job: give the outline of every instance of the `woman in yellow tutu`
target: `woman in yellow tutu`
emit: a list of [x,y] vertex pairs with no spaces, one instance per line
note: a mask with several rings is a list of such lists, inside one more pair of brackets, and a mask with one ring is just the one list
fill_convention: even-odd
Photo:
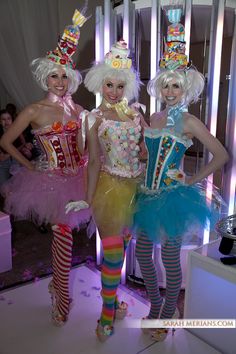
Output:
[[[104,62],[94,65],[87,74],[84,81],[85,85],[90,92],[102,94],[102,101],[100,107],[87,115],[87,137],[89,153],[87,203],[92,205],[93,214],[102,240],[104,258],[102,266],[102,292],[103,304],[101,316],[96,331],[97,336],[100,341],[105,341],[113,332],[113,323],[115,318],[123,318],[127,312],[127,304],[123,302],[119,303],[116,294],[120,280],[122,267],[126,248],[130,239],[129,227],[132,223],[132,219],[136,187],[143,170],[140,160],[140,142],[142,128],[145,124],[143,117],[134,107],[127,104],[130,99],[137,98],[140,84],[139,77],[132,67],[132,61],[128,57],[129,51],[125,42],[121,40],[111,47],[111,51],[105,56]],[[77,210],[84,207],[83,201],[68,204],[68,210]]]

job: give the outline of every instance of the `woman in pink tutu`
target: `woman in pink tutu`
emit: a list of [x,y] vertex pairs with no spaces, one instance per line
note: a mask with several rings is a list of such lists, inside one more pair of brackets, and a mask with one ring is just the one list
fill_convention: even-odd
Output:
[[[69,287],[69,276],[72,254],[72,229],[90,221],[90,209],[83,210],[79,213],[73,213],[65,214],[65,205],[74,198],[84,199],[84,165],[82,157],[83,150],[82,123],[80,116],[83,108],[73,102],[71,96],[77,89],[82,80],[80,73],[76,70],[71,57],[76,50],[80,34],[80,28],[87,19],[81,11],[75,10],[73,18],[73,25],[66,27],[56,49],[47,53],[46,57],[35,59],[31,64],[34,77],[42,89],[47,92],[46,97],[40,101],[27,106],[17,117],[15,121],[3,136],[0,142],[1,147],[6,151],[23,166],[3,187],[1,192],[5,199],[5,210],[16,219],[30,219],[39,224],[44,223],[51,223],[53,232],[52,253],[53,279],[49,285],[49,292],[51,293],[53,305],[52,310],[52,320],[57,325],[63,325],[67,320],[70,308]],[[37,163],[33,163],[27,159],[14,147],[13,142],[26,128],[31,123],[34,135],[42,151],[42,157]]]

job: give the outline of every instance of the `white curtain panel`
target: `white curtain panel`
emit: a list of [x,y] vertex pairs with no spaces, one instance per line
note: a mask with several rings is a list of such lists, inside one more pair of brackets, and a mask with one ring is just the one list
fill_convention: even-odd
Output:
[[[30,63],[33,59],[44,56],[48,50],[54,49],[57,44],[58,37],[63,31],[65,26],[70,24],[75,8],[82,8],[85,2],[80,0],[1,0],[0,3],[0,108],[4,108],[7,103],[10,102],[15,103],[19,111],[26,106],[26,105],[42,98],[44,94],[31,77]],[[94,35],[94,25],[91,31],[91,19],[88,27],[87,24],[85,33],[91,40]],[[88,4],[89,14],[93,14],[95,6],[94,1],[89,0]],[[81,51],[81,46],[88,38],[83,34],[80,41],[79,46]]]
[[[0,70],[1,88],[7,90],[8,96],[1,91],[1,97],[12,97],[12,99],[19,109],[23,108],[27,104],[42,97],[41,91],[33,80],[29,65],[33,59],[44,55],[46,51],[55,47],[57,38],[57,34],[59,30],[58,9],[58,0],[1,0],[0,5]],[[1,102],[2,107],[7,102]]]

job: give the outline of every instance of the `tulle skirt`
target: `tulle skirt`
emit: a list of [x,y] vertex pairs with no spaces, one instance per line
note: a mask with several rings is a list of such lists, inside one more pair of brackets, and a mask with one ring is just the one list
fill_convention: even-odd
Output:
[[[160,191],[141,191],[137,194],[133,228],[137,236],[142,233],[146,234],[150,240],[156,243],[163,243],[167,240],[173,244],[179,240],[184,244],[192,241],[197,242],[203,237],[203,232],[205,228],[214,229],[216,223],[220,216],[220,204],[216,199],[209,201],[206,196],[206,190],[203,189],[199,184],[190,186],[186,185],[180,185],[163,189]],[[220,197],[218,200],[222,200]]]
[[104,231],[112,236],[125,234],[129,230],[132,225],[136,191],[137,185],[137,179],[125,178],[108,174],[101,171],[92,205],[93,215],[99,231]]
[[64,176],[58,175],[52,172],[43,172],[31,171],[22,167],[2,186],[0,191],[5,199],[4,211],[14,216],[15,220],[31,220],[39,225],[43,223],[57,224],[60,223],[69,225],[73,229],[89,222],[91,218],[91,213],[90,209],[85,209],[78,212],[70,212],[65,215],[65,205],[72,200],[79,200],[84,199],[85,193],[84,172],[85,168],[81,167],[79,174],[75,176]]

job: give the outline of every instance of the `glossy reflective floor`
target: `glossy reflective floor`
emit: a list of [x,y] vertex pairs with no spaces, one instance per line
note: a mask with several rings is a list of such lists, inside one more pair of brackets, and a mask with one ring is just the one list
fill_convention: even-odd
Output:
[[100,343],[95,336],[96,321],[99,317],[101,307],[100,286],[100,275],[98,271],[93,271],[84,265],[72,270],[72,278],[71,287],[73,295],[74,305],[71,311],[69,319],[65,326],[59,328],[52,325],[50,318],[50,299],[47,289],[47,285],[51,278],[46,278],[0,293],[0,311],[1,315],[0,328],[0,354],[7,354],[67,354],[119,354],[123,353],[138,354],[142,353],[147,354],[157,353],[174,354],[190,353],[195,354],[220,354],[218,352],[185,330],[180,329],[176,331],[174,336],[168,335],[167,339],[161,343],[153,342],[149,336],[143,334],[139,328],[129,328],[129,319],[137,319],[146,315],[148,310],[147,302],[122,286],[119,290],[119,296],[129,304],[128,316],[122,321],[115,321],[115,334],[104,343]]

